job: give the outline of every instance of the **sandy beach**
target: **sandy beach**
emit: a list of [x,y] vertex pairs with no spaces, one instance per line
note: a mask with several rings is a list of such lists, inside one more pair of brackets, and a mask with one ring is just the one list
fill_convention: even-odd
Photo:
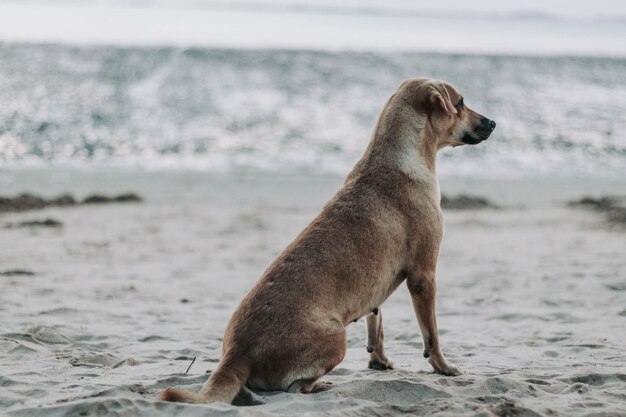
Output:
[[[225,174],[173,171],[168,172],[29,170],[0,170],[2,195],[32,192],[50,198],[69,191],[81,199],[91,193],[117,194],[132,191],[145,198],[142,203],[85,205],[0,214],[0,415],[21,416],[109,415],[114,416],[297,415],[388,416],[400,414],[450,416],[626,416],[626,232],[623,226],[608,223],[601,213],[566,206],[566,202],[587,196],[626,195],[626,183],[617,180],[583,179],[492,180],[448,177],[441,180],[444,195],[468,194],[484,197],[501,208],[477,210],[445,210],[446,232],[438,270],[438,318],[444,353],[466,373],[458,378],[435,375],[421,354],[421,338],[406,287],[401,286],[384,305],[386,354],[396,363],[395,371],[368,370],[364,320],[348,326],[349,345],[346,359],[324,379],[332,383],[330,390],[310,395],[249,391],[234,404],[182,405],[154,401],[158,392],[169,385],[197,390],[219,362],[223,330],[236,305],[273,258],[314,216],[343,181],[336,175]],[[19,227],[15,224],[52,219],[61,224]]]

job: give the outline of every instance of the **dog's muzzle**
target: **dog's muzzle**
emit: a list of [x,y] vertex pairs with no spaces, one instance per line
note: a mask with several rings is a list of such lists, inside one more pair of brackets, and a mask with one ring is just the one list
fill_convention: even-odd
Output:
[[461,139],[464,143],[473,145],[481,142],[487,139],[496,127],[496,122],[487,118],[483,117],[479,126],[476,128],[472,134],[466,132]]

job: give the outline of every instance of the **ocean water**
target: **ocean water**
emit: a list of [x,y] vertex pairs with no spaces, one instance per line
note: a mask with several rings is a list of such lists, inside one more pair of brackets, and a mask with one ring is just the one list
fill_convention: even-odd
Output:
[[448,53],[328,51],[129,46],[76,46],[0,43],[0,166],[7,168],[55,165],[87,168],[94,166],[189,169],[213,171],[253,170],[346,173],[363,152],[383,104],[405,78],[425,76],[451,81],[465,97],[468,106],[497,121],[498,127],[490,139],[479,146],[442,150],[438,168],[441,175],[472,175],[488,177],[567,176],[624,176],[626,167],[626,59],[618,57],[481,55]]

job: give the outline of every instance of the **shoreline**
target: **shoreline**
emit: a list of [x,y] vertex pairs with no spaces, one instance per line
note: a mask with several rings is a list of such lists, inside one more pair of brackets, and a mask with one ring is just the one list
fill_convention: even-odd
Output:
[[[312,173],[307,171],[279,172],[250,169],[218,172],[182,169],[159,170],[128,167],[105,167],[90,169],[81,169],[49,167],[14,169],[0,168],[0,194],[6,196],[27,193],[39,194],[45,198],[52,198],[67,193],[75,194],[80,200],[91,194],[120,194],[135,191],[156,203],[166,201],[166,193],[174,198],[208,199],[213,187],[226,187],[234,184],[252,188],[259,184],[269,187],[268,192],[273,192],[282,184],[299,184],[306,187],[307,182],[316,185],[308,189],[314,195],[302,197],[320,201],[320,207],[340,188],[347,174],[325,173]],[[473,176],[438,175],[442,194],[452,197],[462,194],[481,196],[506,207],[563,204],[583,197],[618,196],[626,195],[626,184],[622,179],[611,176],[594,176],[582,175],[578,177],[541,175],[512,178],[490,178],[487,173]],[[330,190],[320,195],[318,183]]]

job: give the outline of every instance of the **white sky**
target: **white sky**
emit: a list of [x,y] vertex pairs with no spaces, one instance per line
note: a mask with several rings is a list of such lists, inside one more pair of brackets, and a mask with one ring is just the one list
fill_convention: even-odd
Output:
[[[551,14],[558,16],[569,17],[626,16],[626,0],[620,0],[515,0],[379,0],[317,0],[313,1],[293,0],[236,0],[232,1],[190,0],[198,4],[234,4],[239,3],[261,5],[290,5],[321,6],[351,8],[366,7],[388,9],[409,9],[418,11],[459,12],[466,12],[482,14],[491,13],[537,12]],[[154,0],[169,3],[173,0]]]
[[[383,2],[371,0],[290,0],[47,0],[0,0],[0,41],[50,43],[181,46],[389,51],[395,50],[480,53],[548,54],[626,56],[626,0],[598,0],[588,1],[540,0],[511,1],[501,0],[387,0]],[[543,13],[576,20],[514,19],[497,17],[518,13]],[[416,13],[381,14],[345,13],[359,8],[381,9],[387,11],[410,10]],[[300,13],[297,8],[310,8],[314,6],[324,11],[312,13]],[[621,20],[597,21],[598,16]],[[450,13],[454,13],[455,19],[445,18]],[[334,14],[327,9],[338,9]]]
[[479,14],[542,13],[563,17],[585,18],[606,17],[626,17],[626,0],[467,0],[0,0],[0,6],[4,4],[23,4],[62,5],[101,6],[106,5],[142,7],[158,7],[193,8],[234,7],[241,8],[246,6],[263,7],[315,7],[349,9],[370,8],[392,10],[414,10],[418,12],[446,12]]

